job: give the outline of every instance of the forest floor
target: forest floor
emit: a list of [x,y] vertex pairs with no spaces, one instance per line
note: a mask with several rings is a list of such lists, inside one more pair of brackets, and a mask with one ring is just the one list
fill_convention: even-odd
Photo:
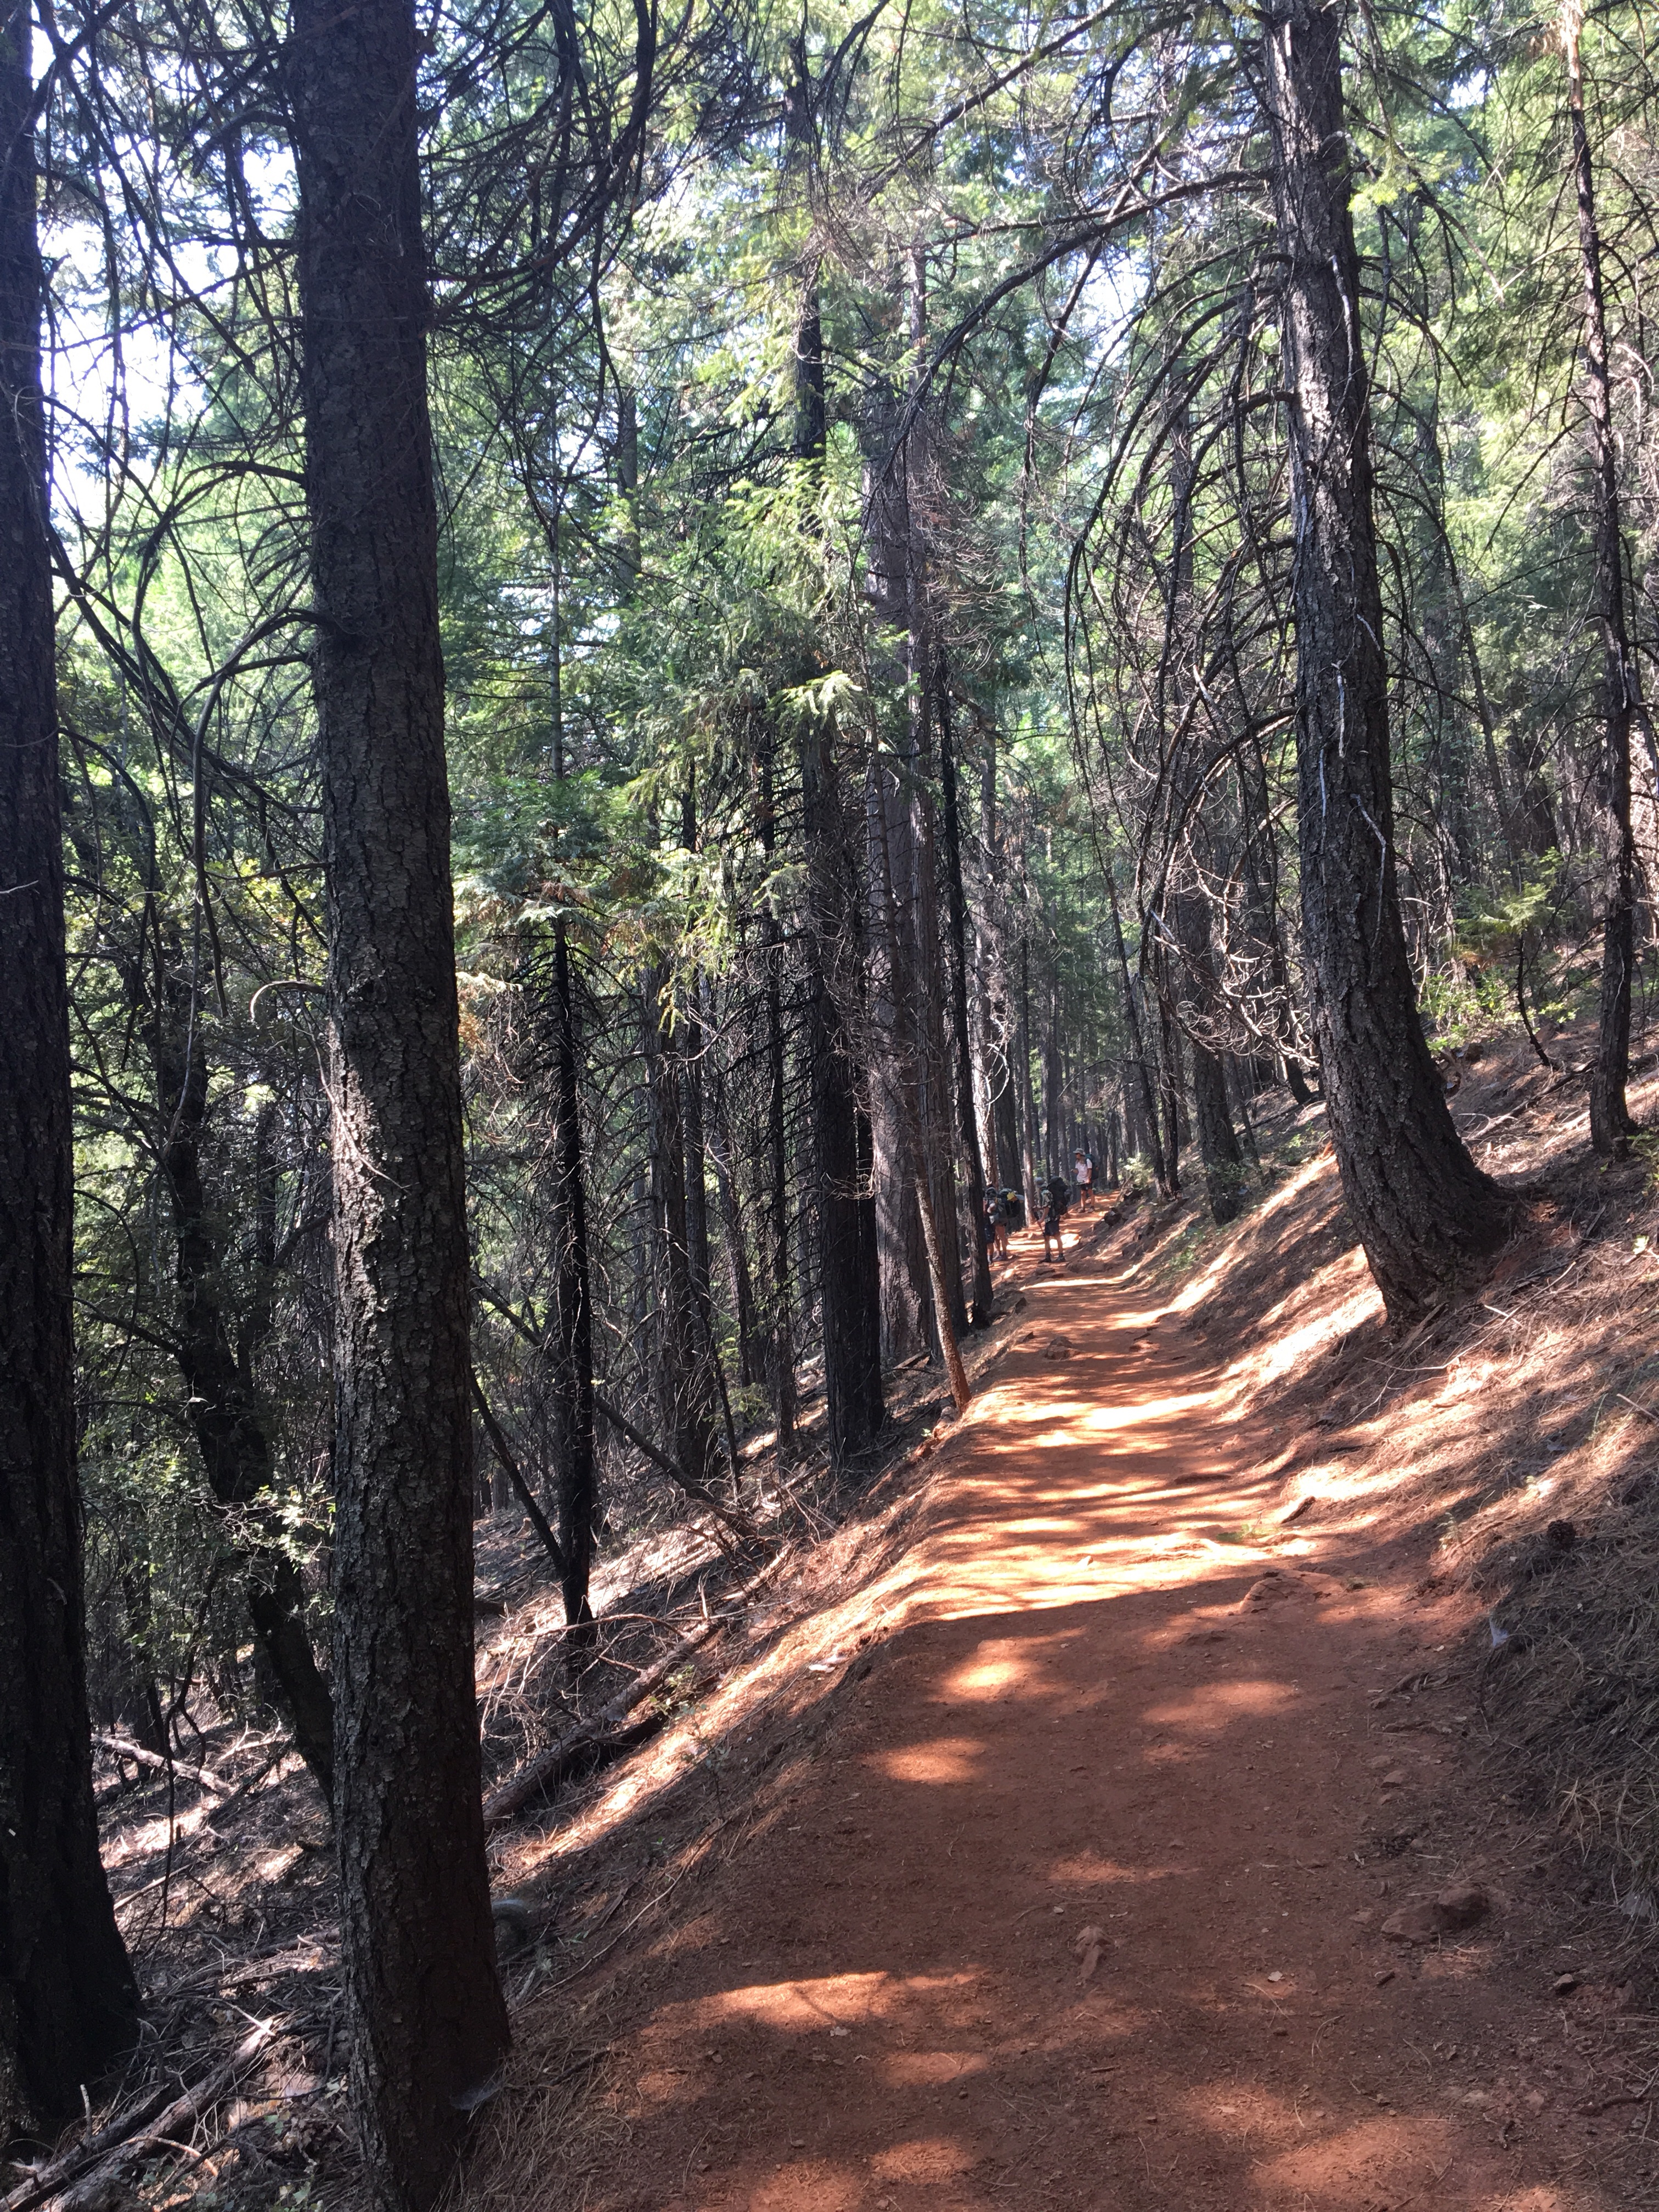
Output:
[[[926,1368],[893,1377],[898,1433],[860,1484],[828,1491],[811,1427],[792,1471],[757,1462],[752,1489],[788,1540],[763,1591],[732,1602],[756,1570],[678,1528],[647,1532],[608,1562],[603,1599],[621,1641],[600,1689],[563,1685],[556,1604],[535,1554],[504,1531],[481,1546],[480,1704],[533,1749],[708,1609],[731,1619],[663,1687],[651,1742],[495,1830],[491,1878],[532,1905],[537,1937],[507,1969],[516,2039],[505,2092],[485,2108],[455,2201],[470,2212],[981,2212],[994,2206],[1291,2208],[1291,2212],[1606,2212],[1659,2194],[1659,1761],[1658,1197],[1645,1157],[1604,1170],[1586,1152],[1581,1087],[1501,1042],[1467,1069],[1454,1111],[1480,1160],[1524,1196],[1519,1230],[1480,1297],[1403,1336],[1390,1329],[1346,1222],[1319,1109],[1281,1110],[1257,1128],[1266,1171],[1238,1223],[1216,1230],[1201,1200],[1124,1202],[1071,1225],[1061,1265],[1024,1237],[998,1285],[999,1322],[969,1349],[975,1400],[955,1421]],[[150,1791],[111,1802],[106,1848],[167,2073],[187,2081],[258,2021],[273,2038],[190,2154],[119,2188],[111,2203],[356,2208],[362,2197],[345,2133],[327,1832],[291,1760],[234,1813]],[[1415,1942],[1387,1923],[1469,1883],[1486,1909]],[[206,1753],[233,1780],[271,1754],[210,1730]],[[1632,1101],[1640,1119],[1659,1120],[1659,1079],[1646,1065]]]
[[[1492,1322],[1586,1262],[1574,1188],[1559,1188],[1500,1270],[1516,1287],[1444,1323],[1456,1346],[1399,1345],[1336,1215],[1334,1168],[1309,1115],[1310,1158],[1224,1237],[1185,1212],[1086,1223],[1059,1267],[1016,1242],[1024,1311],[964,1419],[943,1434],[926,1491],[836,1540],[785,1607],[788,1632],[709,1686],[695,1722],[503,1863],[589,1901],[599,1869],[641,1926],[602,1966],[524,1992],[514,2073],[462,2192],[468,2208],[584,2206],[591,2212],[968,2212],[1008,2205],[1581,2212],[1656,2200],[1658,2034],[1643,1923],[1651,1903],[1560,1829],[1556,1799],[1505,1758],[1492,1708],[1491,1588],[1458,1563],[1513,1538],[1516,1511],[1559,1511],[1553,1486],[1607,1488],[1611,1429],[1571,1437],[1607,1300],[1598,1296],[1563,1339],[1493,1356]],[[1388,1930],[1390,1916],[1473,1883],[1485,1893],[1480,1917],[1415,1942]],[[1490,1070],[1461,1117],[1478,1127],[1502,1083],[1535,1084],[1517,1060]],[[1588,1186],[1598,1206],[1649,1204],[1640,1169]],[[1634,1419],[1615,1423],[1626,1456],[1650,1448]],[[1628,1270],[1607,1291],[1631,1306]]]

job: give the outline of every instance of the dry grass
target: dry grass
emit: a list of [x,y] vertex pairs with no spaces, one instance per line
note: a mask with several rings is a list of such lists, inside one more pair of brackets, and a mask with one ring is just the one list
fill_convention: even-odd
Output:
[[1494,1613],[1506,1638],[1483,1659],[1483,1707],[1499,1750],[1590,1860],[1604,1869],[1638,1940],[1659,1929],[1659,1503],[1652,1493],[1516,1589]]

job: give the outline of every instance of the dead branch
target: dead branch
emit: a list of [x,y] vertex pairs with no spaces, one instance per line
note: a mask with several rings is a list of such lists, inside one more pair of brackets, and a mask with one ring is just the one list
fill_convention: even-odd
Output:
[[673,1460],[654,1445],[599,1393],[594,1392],[594,1408],[624,1437],[673,1480],[685,1493],[707,1509],[743,1541],[753,1541],[758,1533],[750,1521],[725,1506],[707,1487],[685,1473]]
[[0,2201],[0,2212],[28,2212],[57,2194],[56,2212],[94,2212],[109,2200],[110,2186],[127,2167],[161,2148],[174,2148],[166,2140],[191,2127],[226,2094],[271,2039],[273,2027],[263,2022],[241,2041],[232,2057],[158,2112],[170,2085],[161,2084],[94,2135],[36,2172],[30,2180]]
[[506,1438],[483,1393],[475,1370],[471,1377],[473,1397],[488,1438],[520,1503],[553,1563],[556,1573],[562,1582],[565,1573],[565,1561],[557,1539],[511,1450]]
[[126,1739],[94,1730],[91,1740],[93,1743],[144,1768],[175,1774],[215,1794],[227,1798],[234,1794],[235,1785],[205,1767],[186,1765],[154,1753]]
[[605,1745],[620,1729],[628,1714],[661,1685],[689,1656],[741,1615],[742,1608],[777,1571],[788,1554],[786,1549],[776,1554],[760,1572],[730,1596],[727,1609],[707,1618],[618,1694],[548,1748],[493,1794],[483,1808],[486,1829],[500,1826],[561,1777],[580,1754]]

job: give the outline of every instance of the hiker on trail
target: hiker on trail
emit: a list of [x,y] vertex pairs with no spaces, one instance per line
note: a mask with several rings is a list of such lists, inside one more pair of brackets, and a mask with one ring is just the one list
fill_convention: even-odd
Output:
[[999,1229],[997,1214],[1000,1194],[988,1187],[984,1194],[981,1222],[981,1231],[988,1261],[994,1261],[998,1255]]
[[[1045,1261],[1057,1257],[1064,1259],[1064,1245],[1061,1221],[1069,1204],[1070,1192],[1066,1182],[1056,1174],[1051,1176],[1047,1186],[1047,1198],[1042,1224]],[[1051,1244],[1058,1249],[1051,1251]]]
[[1079,1212],[1088,1212],[1091,1196],[1093,1170],[1091,1158],[1082,1150],[1078,1150],[1074,1158],[1074,1175],[1079,1191]]
[[1009,1249],[1009,1194],[1005,1188],[998,1188],[988,1192],[988,1207],[990,1215],[995,1258],[1006,1261]]

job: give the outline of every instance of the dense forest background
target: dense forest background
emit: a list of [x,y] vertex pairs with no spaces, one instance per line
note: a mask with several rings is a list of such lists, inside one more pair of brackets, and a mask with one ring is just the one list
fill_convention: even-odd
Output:
[[[1443,1105],[1454,1054],[1518,1021],[1547,1061],[1583,1017],[1600,1024],[1585,1073],[1600,1148],[1644,1144],[1623,1105],[1655,976],[1659,751],[1644,702],[1659,671],[1659,438],[1648,311],[1659,262],[1659,68],[1641,7],[811,7],[371,1],[343,16],[249,4],[4,5],[1,157],[10,544],[48,565],[72,1091],[75,1460],[84,1504],[85,1689],[92,1726],[167,1761],[195,1758],[206,1715],[268,1716],[338,1810],[359,1744],[334,1705],[369,1711],[384,1655],[333,1622],[338,1545],[360,1565],[384,1419],[358,1348],[404,1297],[465,1308],[424,1522],[385,1532],[380,1562],[455,1552],[466,1516],[528,1511],[555,1556],[579,1669],[596,1547],[622,1540],[669,1499],[713,1500],[741,1537],[758,1479],[747,1444],[855,1469],[882,1429],[884,1378],[927,1356],[965,1399],[959,1340],[989,1318],[988,1191],[1034,1215],[1078,1151],[1103,1183],[1198,1179],[1218,1221],[1250,1202],[1261,1095],[1279,1085],[1330,1112],[1346,1200],[1397,1317],[1449,1295],[1502,1231],[1501,1195],[1477,1174]],[[376,1278],[343,1194],[443,1170],[448,1108],[412,1074],[457,1026],[465,1218]],[[339,732],[395,665],[430,740],[343,766]],[[392,2203],[429,2201],[423,2152],[399,2170],[384,2051],[355,2075]],[[9,775],[26,749],[27,592],[5,602]],[[38,1060],[14,1054],[7,1146],[51,1152]],[[0,2100],[38,2123],[64,2110],[64,2080],[17,2057]],[[361,1004],[392,1103],[356,1121]],[[453,879],[453,1013],[423,897]],[[364,1620],[427,1600],[393,1574],[352,1585]],[[359,107],[409,161],[382,190]],[[456,1942],[487,1942],[480,1855]],[[45,880],[15,842],[5,919]],[[386,1899],[362,1899],[362,1956],[385,1942]],[[52,1209],[14,1191],[15,1250]]]

